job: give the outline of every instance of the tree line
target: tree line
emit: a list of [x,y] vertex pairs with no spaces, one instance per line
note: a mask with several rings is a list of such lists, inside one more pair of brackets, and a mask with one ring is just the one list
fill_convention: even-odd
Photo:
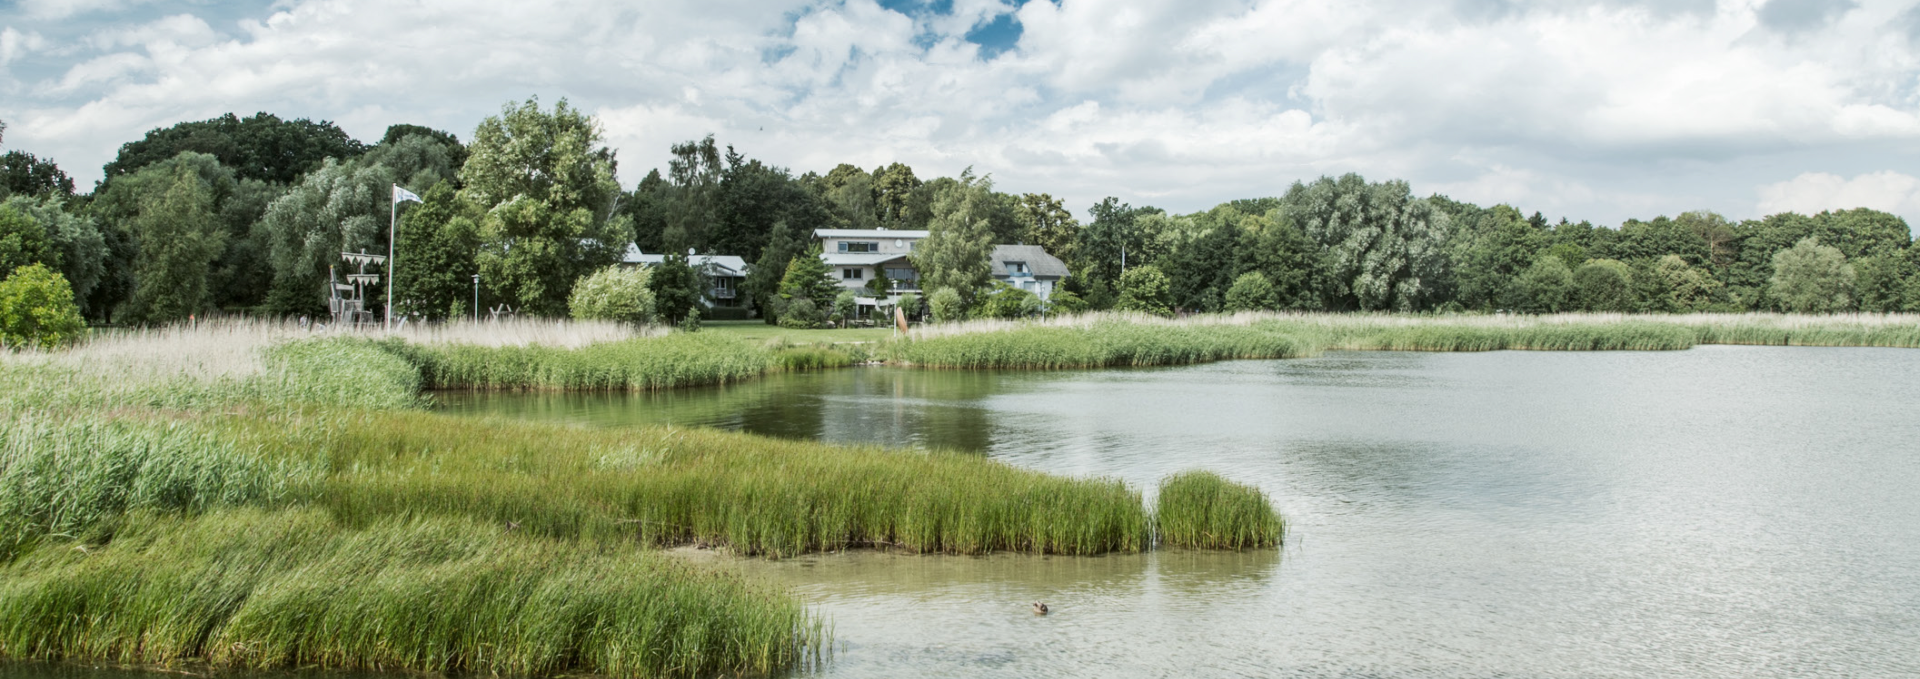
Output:
[[[810,323],[845,305],[812,258],[818,228],[926,229],[932,232],[914,258],[928,300],[909,300],[947,318],[1115,308],[1153,312],[1237,310],[1615,312],[1920,310],[1920,254],[1903,219],[1885,212],[1858,209],[1733,221],[1706,210],[1607,227],[1413,193],[1404,181],[1370,182],[1354,174],[1296,182],[1278,196],[1236,200],[1185,216],[1108,197],[1078,216],[1050,194],[999,192],[990,175],[921,178],[904,163],[800,173],[751,158],[708,137],[671,146],[671,159],[625,191],[616,180],[617,160],[595,119],[561,101],[546,109],[530,98],[483,120],[465,142],[452,132],[395,124],[374,144],[358,142],[332,123],[259,114],[182,122],[124,144],[91,191],[82,193],[54,161],[13,149],[0,156],[0,272],[38,265],[34,281],[60,279],[78,315],[96,324],[161,324],[212,311],[280,317],[325,315],[329,270],[344,252],[386,251],[392,184],[420,193],[423,203],[400,208],[395,310],[431,320],[473,314],[472,274],[480,274],[479,303],[547,317],[568,314],[577,283],[619,261],[629,244],[671,256],[644,284],[662,320],[676,321],[697,304],[701,283],[680,252],[738,255],[754,265],[741,291],[769,320],[796,313]],[[994,243],[1038,244],[1067,263],[1072,275],[1046,306],[991,281],[987,256]]]

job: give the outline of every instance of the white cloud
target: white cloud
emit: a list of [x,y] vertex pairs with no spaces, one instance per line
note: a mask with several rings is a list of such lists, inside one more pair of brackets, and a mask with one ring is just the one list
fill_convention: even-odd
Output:
[[1912,225],[1920,224],[1920,178],[1890,170],[1856,175],[1850,179],[1827,173],[1805,173],[1787,181],[1760,186],[1758,190],[1760,197],[1756,210],[1761,215],[1792,211],[1807,214],[1828,210],[1839,210],[1865,207],[1893,213],[1903,217]]
[[21,32],[10,26],[0,30],[0,69],[6,68],[13,60],[27,53],[42,49],[45,44],[44,38],[36,32]]
[[135,4],[141,4],[149,0],[18,0],[18,6],[27,17],[46,20],[58,20],[74,16],[109,10],[116,10]]
[[[65,49],[66,63],[0,98],[11,144],[54,155],[84,180],[123,143],[153,127],[230,112],[335,119],[358,138],[376,138],[387,124],[412,121],[466,134],[507,100],[566,97],[601,116],[630,184],[666,160],[668,144],[713,132],[749,155],[801,171],[902,161],[929,177],[973,166],[1008,190],[1051,192],[1079,209],[1105,195],[1192,211],[1229,198],[1280,193],[1294,180],[1347,171],[1412,180],[1419,192],[1437,191],[1611,223],[1649,210],[1722,209],[1751,204],[1754,183],[1813,167],[1857,173],[1860,156],[1920,152],[1920,46],[1896,18],[1913,11],[1913,0],[1862,0],[1846,12],[1822,12],[1786,31],[1762,27],[1753,2],[1670,4],[1621,0],[1435,4],[1406,0],[1166,0],[1029,2],[1015,10],[1003,0],[955,0],[951,15],[901,15],[867,0],[731,0],[642,3],[594,0],[566,4],[371,0],[283,0],[272,13],[237,22],[194,13],[123,25],[99,11],[60,24],[50,3],[23,4],[26,21],[0,34],[0,65],[32,48],[36,64]],[[988,61],[962,35],[1006,11],[1024,26],[1018,45]],[[58,44],[29,45],[26,35],[71,35]]]

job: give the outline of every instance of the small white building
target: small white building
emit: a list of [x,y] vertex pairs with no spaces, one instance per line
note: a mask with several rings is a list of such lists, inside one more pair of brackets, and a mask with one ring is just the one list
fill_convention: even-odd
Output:
[[1052,292],[1069,274],[1068,268],[1062,261],[1048,253],[1039,245],[995,245],[991,257],[992,275],[994,279],[1034,294],[1043,301],[1049,300]]
[[[749,271],[749,266],[742,257],[729,255],[701,255],[689,250],[688,263],[703,275],[709,286],[702,298],[707,308],[744,306],[745,302],[738,289]],[[621,264],[629,266],[655,266],[665,262],[665,254],[643,254],[636,245],[630,244]]]

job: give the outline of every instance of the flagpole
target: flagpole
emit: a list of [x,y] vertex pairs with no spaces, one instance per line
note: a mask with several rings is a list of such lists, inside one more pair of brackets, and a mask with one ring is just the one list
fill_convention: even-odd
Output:
[[396,182],[390,189],[390,229],[387,286],[385,317],[386,329],[392,331],[392,320],[393,280],[397,271],[395,256],[395,235],[397,231],[397,223],[398,187]]

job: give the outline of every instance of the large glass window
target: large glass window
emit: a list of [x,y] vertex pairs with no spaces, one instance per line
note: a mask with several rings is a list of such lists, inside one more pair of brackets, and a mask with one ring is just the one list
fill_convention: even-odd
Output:
[[842,270],[843,276],[843,280],[858,280],[863,279],[863,269],[855,268],[847,268]]
[[918,280],[919,276],[916,270],[911,268],[895,268],[889,267],[884,270],[887,277],[892,280],[907,281]]
[[838,245],[839,252],[848,253],[870,253],[879,251],[879,242],[866,242],[840,241]]

